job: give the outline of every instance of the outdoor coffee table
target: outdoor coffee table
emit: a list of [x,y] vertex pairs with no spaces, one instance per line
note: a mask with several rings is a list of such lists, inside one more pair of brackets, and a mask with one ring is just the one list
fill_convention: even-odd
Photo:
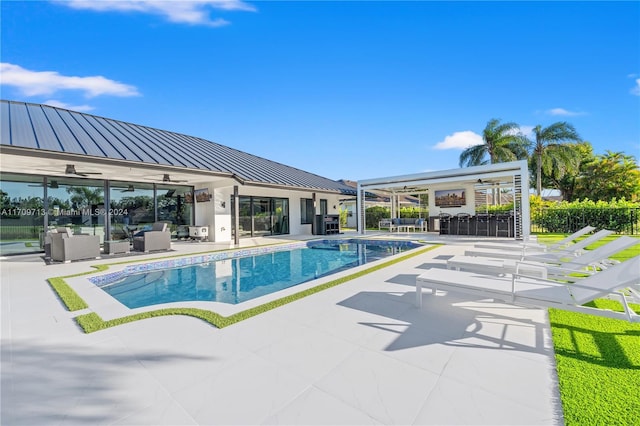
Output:
[[128,253],[130,250],[130,242],[127,240],[122,240],[118,241],[104,241],[104,254],[111,254]]

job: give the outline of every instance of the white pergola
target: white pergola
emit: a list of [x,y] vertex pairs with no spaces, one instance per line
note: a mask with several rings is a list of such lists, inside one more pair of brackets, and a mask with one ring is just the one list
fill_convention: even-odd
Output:
[[[470,199],[478,191],[492,189],[499,193],[504,190],[511,190],[513,197],[514,203],[514,235],[516,239],[528,239],[530,230],[529,179],[529,174],[527,161],[519,161],[423,173],[379,178],[370,179],[359,181],[357,187],[357,197],[358,215],[357,228],[360,235],[365,233],[365,217],[366,213],[365,198],[365,192],[387,193],[391,197],[392,217],[396,216],[395,208],[397,196],[404,194],[413,194],[430,193],[429,200],[430,212],[440,211],[435,206],[433,192],[437,190],[462,188],[469,191]],[[473,204],[469,201],[466,205],[458,207],[457,211],[475,214],[475,197]]]

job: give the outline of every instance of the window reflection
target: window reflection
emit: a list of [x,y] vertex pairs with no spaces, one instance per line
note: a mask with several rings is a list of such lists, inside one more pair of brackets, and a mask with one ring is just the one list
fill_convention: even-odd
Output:
[[0,255],[36,252],[41,251],[42,238],[44,227],[43,177],[0,174]]
[[253,197],[247,197],[241,196],[239,199],[239,223],[238,225],[239,237],[259,236],[285,234],[289,234],[289,200],[285,198]]
[[169,222],[171,227],[173,238],[188,238],[188,226],[193,224],[192,218],[193,216],[193,204],[192,187],[162,184],[157,186],[157,201],[158,221]]
[[110,193],[110,215],[111,231],[110,240],[116,240],[131,239],[135,233],[145,230],[150,229],[155,220],[154,195],[153,184],[143,183],[111,182]]
[[[65,177],[50,177],[2,173],[0,177],[0,255],[39,252],[43,250],[45,228],[68,227],[75,233],[99,235],[102,244],[105,240],[120,240],[130,238],[136,233],[150,228],[155,221],[169,222],[173,238],[188,237],[188,226],[193,224],[194,207],[193,202],[193,187],[184,185],[160,184],[133,182],[109,182],[109,207],[105,206],[105,180]],[[106,235],[106,220],[110,221],[111,233]]]
[[166,184],[157,185],[154,192],[154,185],[150,183],[128,182],[111,182],[110,189],[111,240],[118,240],[129,239],[143,231],[151,229],[153,223],[157,221],[169,223],[173,238],[188,238],[188,226],[193,224],[193,206],[192,187]]
[[99,235],[101,244],[104,240],[105,215],[104,208],[104,189],[103,182],[99,180],[64,178],[50,178],[48,182],[47,193],[49,215],[48,220],[49,228],[58,227],[71,227],[74,233],[78,233],[94,235]]

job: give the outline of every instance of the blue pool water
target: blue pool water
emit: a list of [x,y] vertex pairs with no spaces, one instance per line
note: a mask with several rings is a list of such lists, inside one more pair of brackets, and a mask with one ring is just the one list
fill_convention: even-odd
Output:
[[101,288],[129,308],[135,308],[157,304],[184,301],[212,301],[235,304],[300,284],[324,276],[370,262],[418,247],[419,244],[406,241],[325,240],[307,243],[307,247],[283,251],[275,251],[265,254],[207,262],[174,268],[162,269],[130,274],[114,282],[101,284]]

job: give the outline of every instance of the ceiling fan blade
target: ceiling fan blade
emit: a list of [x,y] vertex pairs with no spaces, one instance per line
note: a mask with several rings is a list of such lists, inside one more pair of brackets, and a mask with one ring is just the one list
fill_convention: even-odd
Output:
[[164,174],[163,177],[162,181],[165,183],[176,183],[187,182],[187,180],[177,180],[171,179],[169,174]]
[[78,172],[73,164],[67,164],[65,170],[65,174],[77,175],[78,176],[86,177],[90,175],[100,175],[103,173],[99,172]]

